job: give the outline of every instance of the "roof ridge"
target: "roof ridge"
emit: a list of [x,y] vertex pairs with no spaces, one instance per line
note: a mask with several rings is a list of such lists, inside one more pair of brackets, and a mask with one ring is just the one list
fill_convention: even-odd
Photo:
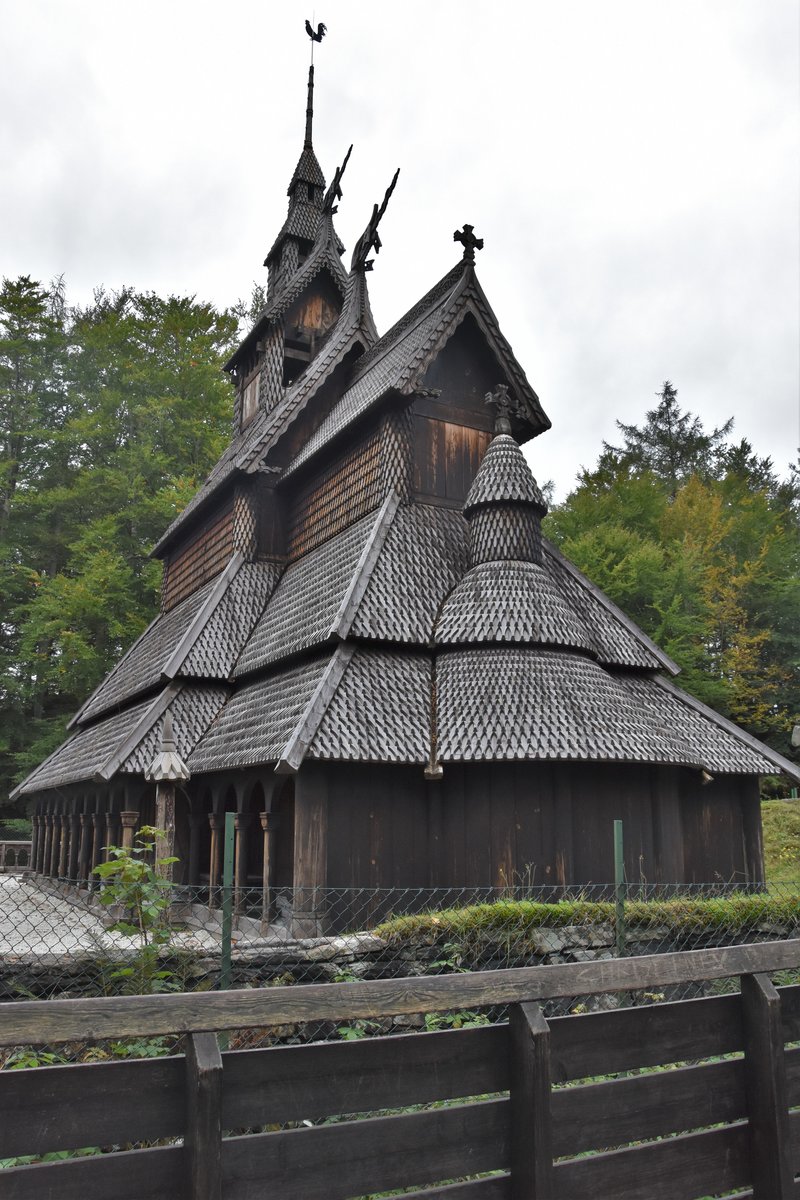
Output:
[[298,722],[285,744],[281,756],[276,765],[275,772],[279,774],[293,774],[298,771],[348,665],[354,652],[354,646],[343,643],[337,647],[325,668]]
[[[417,304],[413,305],[370,349],[358,362],[349,386],[358,382],[369,369],[377,363],[399,342],[408,336],[438,307],[446,301],[450,301],[461,285],[465,285],[467,276],[471,273],[463,270],[464,263],[460,261],[455,267],[439,280]],[[440,294],[435,294],[442,285],[453,277],[452,285]]]
[[182,684],[171,682],[153,701],[131,731],[109,756],[95,774],[95,780],[106,782],[111,778],[157,720],[167,709],[183,688]]
[[236,550],[218,578],[214,586],[167,662],[162,669],[161,676],[162,680],[173,679],[213,615],[244,562],[244,555]]
[[370,534],[362,551],[351,580],[329,631],[329,635],[345,639],[348,635],[370,581],[373,570],[381,553],[390,528],[400,503],[400,496],[392,489],[382,504]]

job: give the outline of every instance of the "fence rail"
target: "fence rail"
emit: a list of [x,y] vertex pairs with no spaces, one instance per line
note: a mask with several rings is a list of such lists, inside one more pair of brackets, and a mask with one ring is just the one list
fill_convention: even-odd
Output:
[[[783,1200],[798,1193],[794,1178],[800,1160],[800,1074],[800,990],[797,985],[775,989],[768,973],[800,968],[800,939],[786,942],[509,971],[225,993],[12,1003],[0,1006],[0,1046],[29,1042],[55,1046],[67,1040],[182,1033],[186,1053],[166,1059],[59,1066],[0,1073],[0,1157],[33,1155],[95,1147],[89,1156],[7,1167],[1,1185],[7,1200],[31,1200],[46,1195],[75,1198],[231,1200],[278,1196],[283,1200],[348,1200],[411,1186],[413,1196],[457,1200],[683,1200],[743,1190],[757,1200]],[[349,1021],[401,1012],[430,1013],[496,1003],[510,1004],[509,1024],[341,1042],[220,1052],[216,1035],[236,1028],[325,1019]],[[741,976],[741,993],[545,1020],[540,1004],[554,998],[649,988]]]

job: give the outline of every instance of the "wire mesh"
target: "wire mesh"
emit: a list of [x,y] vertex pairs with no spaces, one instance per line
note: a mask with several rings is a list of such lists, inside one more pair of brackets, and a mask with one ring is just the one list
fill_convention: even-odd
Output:
[[[612,884],[568,888],[520,886],[491,888],[296,889],[232,888],[228,896],[233,908],[230,987],[256,988],[397,978],[608,959],[620,955],[653,954],[792,938],[800,931],[800,895],[790,888],[717,885],[626,886],[621,924]],[[101,888],[24,873],[0,875],[0,1000],[70,998],[150,992],[211,990],[220,987],[224,888],[174,886],[156,945],[151,933],[127,933],[114,926],[129,914],[101,904]],[[232,1049],[323,1040],[349,1040],[372,1035],[497,1022],[506,1014],[498,1007],[482,1011],[398,1016],[375,1021],[335,1022],[234,1031],[227,1041]],[[91,1061],[93,1056],[144,1056],[174,1053],[174,1039],[137,1039],[134,1046],[77,1045],[3,1051],[0,1066],[44,1065],[48,1061]],[[672,1000],[737,989],[736,980],[683,984],[663,991],[582,997],[550,1003],[547,1015]]]

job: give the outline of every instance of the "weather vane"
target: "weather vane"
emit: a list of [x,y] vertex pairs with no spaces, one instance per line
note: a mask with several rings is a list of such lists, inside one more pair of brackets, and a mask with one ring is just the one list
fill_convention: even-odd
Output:
[[313,61],[314,43],[320,43],[325,35],[327,30],[326,24],[318,23],[316,33],[311,22],[306,18],[305,25],[305,29],[311,41],[311,61],[313,66]]

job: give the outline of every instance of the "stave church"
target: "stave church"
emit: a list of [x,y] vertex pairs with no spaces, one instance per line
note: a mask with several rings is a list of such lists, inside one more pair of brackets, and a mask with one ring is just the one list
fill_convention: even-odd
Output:
[[655,883],[763,882],[758,776],[781,771],[798,780],[797,767],[681,690],[675,664],[541,534],[546,504],[520,446],[545,435],[551,423],[503,333],[475,272],[480,240],[468,224],[454,234],[454,264],[388,332],[378,333],[370,308],[368,279],[393,181],[345,264],[334,224],[347,159],[327,185],[313,148],[314,67],[309,72],[304,141],[289,187],[287,216],[267,253],[267,303],[227,365],[235,393],[232,441],[208,477],[153,550],[164,566],[160,613],[75,715],[67,740],[16,789],[33,804],[35,872],[85,885],[109,844],[130,843],[138,826],[156,821],[158,788],[171,779],[173,796],[166,814],[178,883],[213,887],[221,881],[224,816],[234,812],[236,885],[262,888],[268,919],[276,896],[323,895],[326,889],[507,888],[518,882],[563,888],[613,879],[613,820],[624,821],[627,878]]

